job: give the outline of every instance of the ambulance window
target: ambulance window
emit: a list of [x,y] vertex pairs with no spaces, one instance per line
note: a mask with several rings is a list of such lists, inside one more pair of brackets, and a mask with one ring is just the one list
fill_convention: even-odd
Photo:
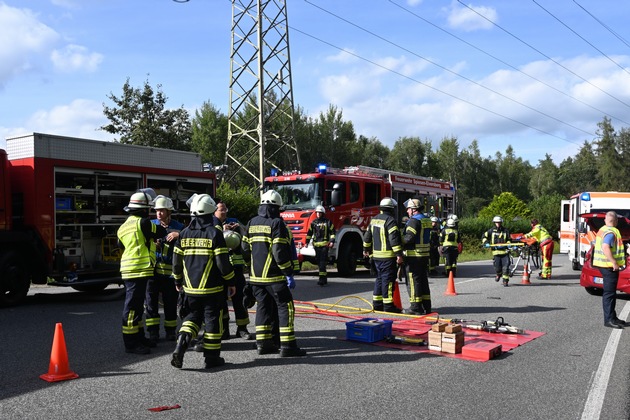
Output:
[[569,212],[570,208],[569,204],[564,204],[563,207],[563,215],[562,220],[563,222],[567,222],[570,220],[570,216]]
[[358,201],[360,197],[360,187],[359,183],[354,182],[350,182],[350,202],[353,203]]
[[377,206],[380,202],[381,197],[380,196],[380,184],[366,183],[365,186],[365,207],[372,206]]

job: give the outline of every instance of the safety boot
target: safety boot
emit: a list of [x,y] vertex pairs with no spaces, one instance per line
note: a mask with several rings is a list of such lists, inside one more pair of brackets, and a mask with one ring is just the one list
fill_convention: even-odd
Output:
[[247,328],[244,326],[242,326],[237,328],[236,335],[237,339],[239,337],[244,339],[247,340],[253,340],[255,337],[255,335],[248,332]]
[[222,320],[223,324],[223,332],[222,334],[221,341],[229,340],[231,337],[230,338],[229,327],[229,318],[225,318]]
[[165,337],[167,341],[175,341],[177,340],[177,336],[175,330],[175,329],[170,328],[165,330]]
[[397,307],[393,304],[385,304],[383,308],[384,311],[390,313],[402,313],[402,310]]
[[152,347],[156,347],[158,343],[159,339],[159,333],[156,329],[156,331],[151,330],[150,332],[149,330],[149,337],[148,339],[149,341],[152,345]]
[[212,368],[221,366],[225,364],[225,362],[224,358],[220,357],[205,357],[205,369],[210,369]]
[[282,348],[280,351],[280,357],[302,357],[306,355],[306,351],[297,347],[292,347],[288,348]]
[[278,347],[273,341],[273,340],[266,339],[264,340],[258,340],[257,343],[257,351],[258,355],[273,354],[278,352]]
[[504,279],[503,281],[503,285],[504,287],[508,287],[508,280]]
[[172,355],[171,365],[177,368],[182,368],[183,364],[184,355],[187,349],[191,339],[191,335],[188,333],[180,333],[179,337],[178,337],[176,346],[174,351]]

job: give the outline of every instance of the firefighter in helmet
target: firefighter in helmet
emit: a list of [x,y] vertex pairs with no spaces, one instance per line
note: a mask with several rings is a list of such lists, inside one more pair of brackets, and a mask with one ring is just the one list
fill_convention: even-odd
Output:
[[148,189],[138,191],[131,195],[129,204],[123,209],[130,215],[117,231],[118,245],[123,251],[121,258],[120,267],[121,276],[124,282],[126,295],[122,317],[122,329],[123,341],[126,353],[143,354],[151,353],[149,347],[155,347],[155,344],[145,337],[144,326],[142,320],[147,284],[153,277],[156,264],[156,247],[155,240],[165,237],[167,233],[166,228],[152,223],[148,213],[155,197],[155,191]]
[[398,265],[403,265],[403,254],[401,234],[394,216],[397,203],[394,199],[387,197],[381,200],[379,204],[380,214],[372,218],[363,238],[363,253],[366,258],[371,255],[376,271],[376,276],[373,295],[373,306],[375,311],[382,311],[398,313],[402,311],[394,305],[393,296]]
[[173,202],[171,198],[160,195],[154,200],[154,209],[157,217],[151,221],[155,224],[163,227],[167,230],[167,235],[156,240],[156,267],[154,277],[148,281],[146,299],[146,325],[150,340],[154,343],[158,343],[160,322],[159,307],[159,297],[161,294],[164,312],[164,327],[166,339],[170,341],[176,341],[177,315],[177,304],[178,294],[172,276],[172,258],[174,246],[180,232],[184,227],[183,223],[173,219],[171,215],[174,210]]
[[442,247],[442,252],[445,258],[445,275],[449,276],[451,272],[456,276],[457,268],[457,262],[461,241],[459,232],[457,228],[457,221],[450,217],[446,222],[446,226],[442,231],[440,235],[440,243]]
[[404,250],[405,262],[410,289],[410,308],[405,312],[414,315],[424,315],[431,312],[431,298],[428,277],[429,255],[429,248],[431,229],[431,223],[429,218],[422,213],[424,207],[418,199],[411,199],[406,202],[406,207],[409,218],[404,228],[402,239]]
[[437,268],[439,267],[440,261],[440,255],[439,251],[440,241],[440,233],[441,229],[438,217],[432,216],[430,219],[432,225],[430,233],[430,247],[429,254],[430,252],[429,263],[429,275],[433,276],[438,274]]
[[220,356],[223,327],[222,321],[225,299],[225,288],[229,289],[226,295],[231,296],[235,293],[233,268],[230,262],[224,236],[214,225],[213,214],[216,209],[215,201],[207,194],[194,194],[189,207],[192,219],[189,225],[182,230],[174,251],[173,264],[173,274],[178,290],[184,289],[191,312],[184,318],[178,335],[176,347],[172,355],[171,365],[177,368],[182,368],[185,352],[193,337],[197,337],[200,327],[204,324],[203,349],[206,369],[224,365],[224,359]]
[[328,253],[329,249],[334,245],[335,237],[335,228],[331,221],[325,217],[325,209],[322,205],[318,205],[315,210],[317,218],[312,221],[309,227],[306,237],[306,243],[308,244],[312,238],[319,270],[319,280],[317,284],[320,286],[327,286],[327,275]]
[[[245,257],[251,257],[249,283],[257,303],[256,314],[256,337],[257,351],[260,355],[280,352],[280,357],[302,357],[307,353],[297,346],[294,328],[294,320],[295,308],[291,291],[295,286],[291,242],[288,230],[280,214],[280,209],[283,204],[282,198],[275,190],[269,190],[262,194],[257,216],[253,217],[246,227],[242,245]],[[274,324],[277,318],[279,337],[274,334]]]
[[509,230],[503,226],[503,218],[500,216],[495,216],[492,221],[495,225],[483,234],[482,241],[483,247],[492,247],[493,263],[496,274],[495,281],[499,282],[502,278],[504,286],[508,287],[510,266],[509,251],[507,244],[511,238]]

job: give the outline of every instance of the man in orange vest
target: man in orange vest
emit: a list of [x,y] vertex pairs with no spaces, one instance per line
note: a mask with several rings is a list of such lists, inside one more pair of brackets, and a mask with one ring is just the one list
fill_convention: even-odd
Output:
[[537,241],[541,249],[542,261],[542,267],[541,272],[537,276],[542,279],[550,279],[552,270],[552,259],[554,247],[554,243],[553,238],[545,228],[540,224],[538,220],[534,218],[531,221],[532,230],[523,236],[526,238],[535,238]]

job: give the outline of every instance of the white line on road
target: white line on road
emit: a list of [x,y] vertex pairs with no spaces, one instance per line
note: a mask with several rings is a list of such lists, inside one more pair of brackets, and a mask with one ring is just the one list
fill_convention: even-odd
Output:
[[[581,419],[584,420],[596,420],[600,418],[601,411],[603,404],[609,379],[614,362],[615,356],[623,329],[614,329],[611,333],[598,368],[595,373],[595,377],[589,392]],[[625,321],[630,311],[630,302],[626,302],[619,318]]]

